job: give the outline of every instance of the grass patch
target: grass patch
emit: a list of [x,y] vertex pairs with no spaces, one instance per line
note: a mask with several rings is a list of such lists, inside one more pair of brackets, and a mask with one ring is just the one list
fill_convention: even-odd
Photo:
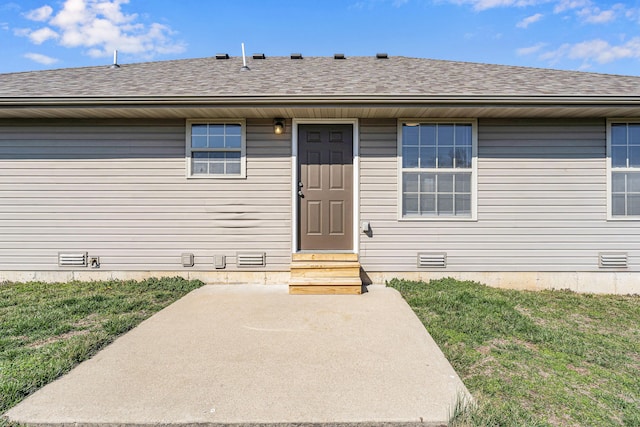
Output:
[[0,284],[0,415],[41,387],[67,372],[111,342],[119,335],[131,329],[144,320],[189,292],[203,285],[200,281],[191,281],[180,278],[163,278],[139,281],[74,282],[63,284],[50,284],[37,282]]
[[388,285],[398,290],[416,313],[476,399],[476,407],[457,415],[451,424],[457,426],[640,426],[640,297],[580,294],[567,291],[549,291],[535,292],[495,289],[472,282],[462,282],[448,278],[425,283],[393,279]]

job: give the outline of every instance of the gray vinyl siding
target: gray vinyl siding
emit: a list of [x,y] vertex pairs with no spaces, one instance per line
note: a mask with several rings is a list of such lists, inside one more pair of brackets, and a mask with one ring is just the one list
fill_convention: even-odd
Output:
[[398,221],[398,198],[396,150],[397,129],[395,120],[361,121],[361,220],[371,221],[372,237],[361,236],[361,261],[366,271],[416,271],[416,252],[446,252],[449,271],[598,271],[598,253],[602,251],[628,251],[630,271],[640,271],[640,221],[607,221],[606,196],[606,120],[480,120],[478,124],[478,221]]
[[187,179],[185,171],[185,126],[183,120],[164,121],[132,121],[0,122],[0,270],[56,270],[58,251],[86,251],[101,258],[101,270],[173,271],[182,270],[181,252],[194,252],[196,264],[191,270],[213,270],[213,254],[227,254],[227,270],[235,270],[236,251],[258,251],[267,253],[267,270],[287,270],[291,259],[291,160],[290,134],[277,137],[273,134],[271,120],[247,120],[247,179]]
[[[291,257],[291,126],[286,135],[274,136],[271,119],[247,121],[247,179],[186,179],[184,121],[0,121],[0,270],[56,270],[58,251],[86,251],[101,258],[101,270],[148,271],[181,271],[180,253],[195,253],[196,266],[187,270],[213,271],[213,254],[228,255],[227,270],[235,270],[236,251],[267,252],[267,271],[288,271]],[[366,271],[416,271],[416,252],[447,252],[449,271],[598,271],[598,251],[628,251],[631,271],[640,271],[640,221],[606,221],[606,120],[480,120],[478,124],[478,221],[398,221],[397,120],[364,119],[360,121],[360,219],[371,223],[372,236],[360,235],[360,259]]]

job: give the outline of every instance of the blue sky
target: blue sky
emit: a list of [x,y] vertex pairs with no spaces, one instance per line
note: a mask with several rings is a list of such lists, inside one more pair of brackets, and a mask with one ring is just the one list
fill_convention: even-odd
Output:
[[239,57],[243,41],[249,54],[261,52],[269,56],[288,55],[295,51],[307,56],[326,56],[342,52],[348,56],[371,55],[381,51],[396,55],[621,74],[640,75],[640,0],[617,2],[580,0],[245,0],[0,0],[0,73],[109,64],[112,60],[113,50],[118,49],[120,63],[212,56],[219,52]]

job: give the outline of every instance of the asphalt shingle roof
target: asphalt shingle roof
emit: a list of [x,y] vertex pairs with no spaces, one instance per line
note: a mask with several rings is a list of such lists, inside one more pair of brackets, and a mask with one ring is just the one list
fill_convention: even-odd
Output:
[[0,74],[0,98],[63,97],[158,97],[201,96],[206,97],[305,96],[387,96],[391,95],[458,96],[515,96],[519,97],[554,96],[640,96],[640,77],[508,66],[391,56],[387,59],[377,59],[373,57],[349,57],[341,61],[330,57],[306,57],[300,60],[294,60],[287,57],[268,57],[264,59],[248,59],[249,71],[241,71],[242,59],[238,57],[227,59],[204,58],[130,64],[124,64],[116,70],[105,66]]

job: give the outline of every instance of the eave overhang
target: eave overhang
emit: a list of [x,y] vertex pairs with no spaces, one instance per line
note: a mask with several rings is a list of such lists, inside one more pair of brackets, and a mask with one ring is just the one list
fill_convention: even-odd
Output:
[[86,97],[0,97],[0,118],[71,118],[75,117],[132,118],[138,117],[155,118],[185,118],[209,112],[215,115],[225,112],[234,116],[242,113],[247,117],[268,117],[271,112],[284,113],[288,117],[302,117],[311,115],[343,117],[346,112],[355,117],[420,117],[424,116],[447,117],[634,117],[640,116],[640,96],[569,96],[547,95],[523,96],[518,95],[496,96],[472,95],[423,95],[390,94],[386,95],[314,95],[200,96]]

